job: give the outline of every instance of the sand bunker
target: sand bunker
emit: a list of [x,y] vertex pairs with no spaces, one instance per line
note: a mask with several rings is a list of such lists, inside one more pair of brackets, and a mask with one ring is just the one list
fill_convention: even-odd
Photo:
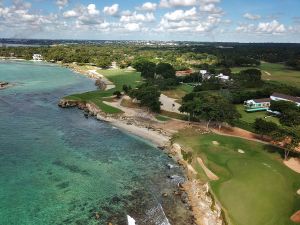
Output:
[[220,143],[216,141],[212,141],[212,144],[215,145],[219,145]]
[[294,222],[296,223],[300,223],[300,210],[298,211],[294,214],[292,215],[290,219]]
[[300,195],[300,188],[297,192],[298,195]]
[[300,173],[300,159],[296,158],[290,158],[289,160],[285,160],[284,163],[287,166],[291,169],[298,173]]
[[242,154],[243,154],[245,153],[246,152],[241,149],[238,149],[238,152]]
[[209,179],[212,180],[217,180],[220,178],[216,175],[210,170],[206,167],[204,163],[200,157],[198,157],[197,160],[199,164],[202,168],[206,174]]

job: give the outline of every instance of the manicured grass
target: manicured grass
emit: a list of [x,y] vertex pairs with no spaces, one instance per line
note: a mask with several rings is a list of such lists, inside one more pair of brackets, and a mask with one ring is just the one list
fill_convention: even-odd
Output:
[[[213,191],[217,198],[225,209],[226,214],[231,223],[235,225],[260,225],[264,224],[271,225],[287,225],[294,224],[288,219],[294,212],[300,209],[300,196],[296,194],[297,189],[300,188],[300,174],[295,173],[283,164],[280,156],[273,147],[254,142],[232,137],[228,137],[212,134],[203,135],[195,133],[195,130],[184,130],[175,137],[175,141],[192,150],[194,155],[194,159],[199,156],[203,159],[209,169],[219,176],[220,180],[210,182]],[[198,171],[199,167],[194,160],[193,164]],[[242,149],[246,154],[239,153],[238,149]],[[218,141],[219,145],[212,144],[212,141]],[[200,173],[199,178],[204,177],[203,173]]]
[[[271,115],[268,115],[266,111],[251,112],[247,112],[245,111],[245,107],[242,105],[236,105],[236,107],[238,111],[241,115],[242,117],[239,119],[241,120],[248,123],[254,123],[257,118],[259,118],[264,119],[264,120],[273,122],[277,124],[279,124],[279,122],[278,118],[273,116],[272,117],[268,117]],[[268,118],[265,118],[266,117]]]
[[129,85],[133,88],[134,88],[142,82],[142,78],[139,72],[134,71],[130,71],[121,69],[117,69],[113,70],[98,70],[99,73],[103,75],[116,85],[116,90],[122,90],[122,88],[124,84]]
[[106,97],[109,97],[113,95],[114,91],[118,90],[121,91],[124,84],[131,85],[132,88],[136,87],[142,80],[140,73],[133,71],[121,70],[117,69],[119,70],[99,70],[98,72],[106,77],[116,85],[115,89],[111,89],[106,91],[101,91],[99,90],[80,94],[76,94],[69,96],[66,97],[66,99],[78,100],[88,102],[92,102],[98,106],[103,112],[110,114],[116,114],[124,112],[116,108],[103,103],[104,102]]
[[[260,66],[256,68],[261,70],[262,70],[262,78],[265,80],[276,81],[281,83],[290,85],[300,87],[300,71],[293,70],[289,68],[282,64],[274,63],[270,63],[262,62]],[[232,72],[239,72],[243,70],[251,68],[255,68],[256,67],[234,67],[233,69],[232,67]]]
[[164,94],[169,97],[175,99],[181,100],[183,96],[184,97],[187,94],[191,92],[192,92],[193,88],[193,87],[187,84],[181,84],[175,89],[164,91],[163,90],[163,94]]
[[91,102],[98,106],[103,112],[110,114],[116,114],[124,112],[116,108],[103,103],[105,97],[111,96],[111,93],[109,92],[97,91],[91,91],[93,92],[88,92],[80,94],[76,94],[65,97],[66,99],[83,101],[86,102]]

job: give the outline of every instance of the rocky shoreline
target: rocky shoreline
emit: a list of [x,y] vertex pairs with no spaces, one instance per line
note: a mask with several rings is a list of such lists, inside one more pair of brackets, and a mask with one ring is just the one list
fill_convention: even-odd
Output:
[[13,85],[9,84],[11,83],[0,81],[0,90],[3,89],[7,88]]
[[[83,110],[86,117],[92,116],[97,118],[97,120],[106,121],[119,128],[150,141],[158,146],[158,148],[164,151],[186,171],[187,179],[184,183],[179,185],[177,194],[183,196],[187,195],[187,200],[182,197],[182,201],[187,201],[188,206],[194,217],[193,223],[197,225],[225,225],[227,224],[220,204],[216,201],[208,183],[202,183],[192,176],[191,170],[192,166],[188,162],[183,159],[182,151],[184,151],[180,145],[170,141],[172,135],[168,132],[162,129],[158,129],[151,127],[145,123],[136,121],[131,118],[120,115],[116,116],[108,115],[102,112],[97,106],[92,103],[87,103],[75,100],[61,99],[57,106],[64,108],[69,108],[76,107],[81,110]],[[185,195],[181,194],[185,192]]]

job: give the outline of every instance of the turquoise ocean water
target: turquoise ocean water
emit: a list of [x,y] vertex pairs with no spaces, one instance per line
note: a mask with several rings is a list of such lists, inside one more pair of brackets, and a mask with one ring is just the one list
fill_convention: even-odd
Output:
[[[183,177],[182,171],[178,167],[171,170],[166,169],[166,163],[174,163],[164,153],[148,143],[136,137],[128,135],[106,123],[84,118],[82,112],[76,109],[61,109],[56,106],[61,97],[66,95],[95,89],[94,82],[82,76],[60,67],[54,65],[3,61],[0,65],[0,81],[7,81],[15,84],[13,87],[0,91],[0,225],[32,225],[39,224],[43,225],[64,224],[106,224],[110,222],[121,225],[127,224],[125,215],[129,214],[137,220],[138,224],[157,225],[178,224],[189,224],[190,215],[179,197],[174,197],[172,193],[176,190],[176,181],[170,180],[166,176],[176,174]],[[163,192],[169,193],[169,197],[161,198]],[[101,219],[96,219],[96,211]]]

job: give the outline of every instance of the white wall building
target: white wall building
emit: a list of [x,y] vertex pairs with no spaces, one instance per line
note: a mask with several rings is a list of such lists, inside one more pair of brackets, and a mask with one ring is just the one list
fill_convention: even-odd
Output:
[[33,54],[32,59],[35,61],[42,61],[43,59],[42,55],[40,54]]

